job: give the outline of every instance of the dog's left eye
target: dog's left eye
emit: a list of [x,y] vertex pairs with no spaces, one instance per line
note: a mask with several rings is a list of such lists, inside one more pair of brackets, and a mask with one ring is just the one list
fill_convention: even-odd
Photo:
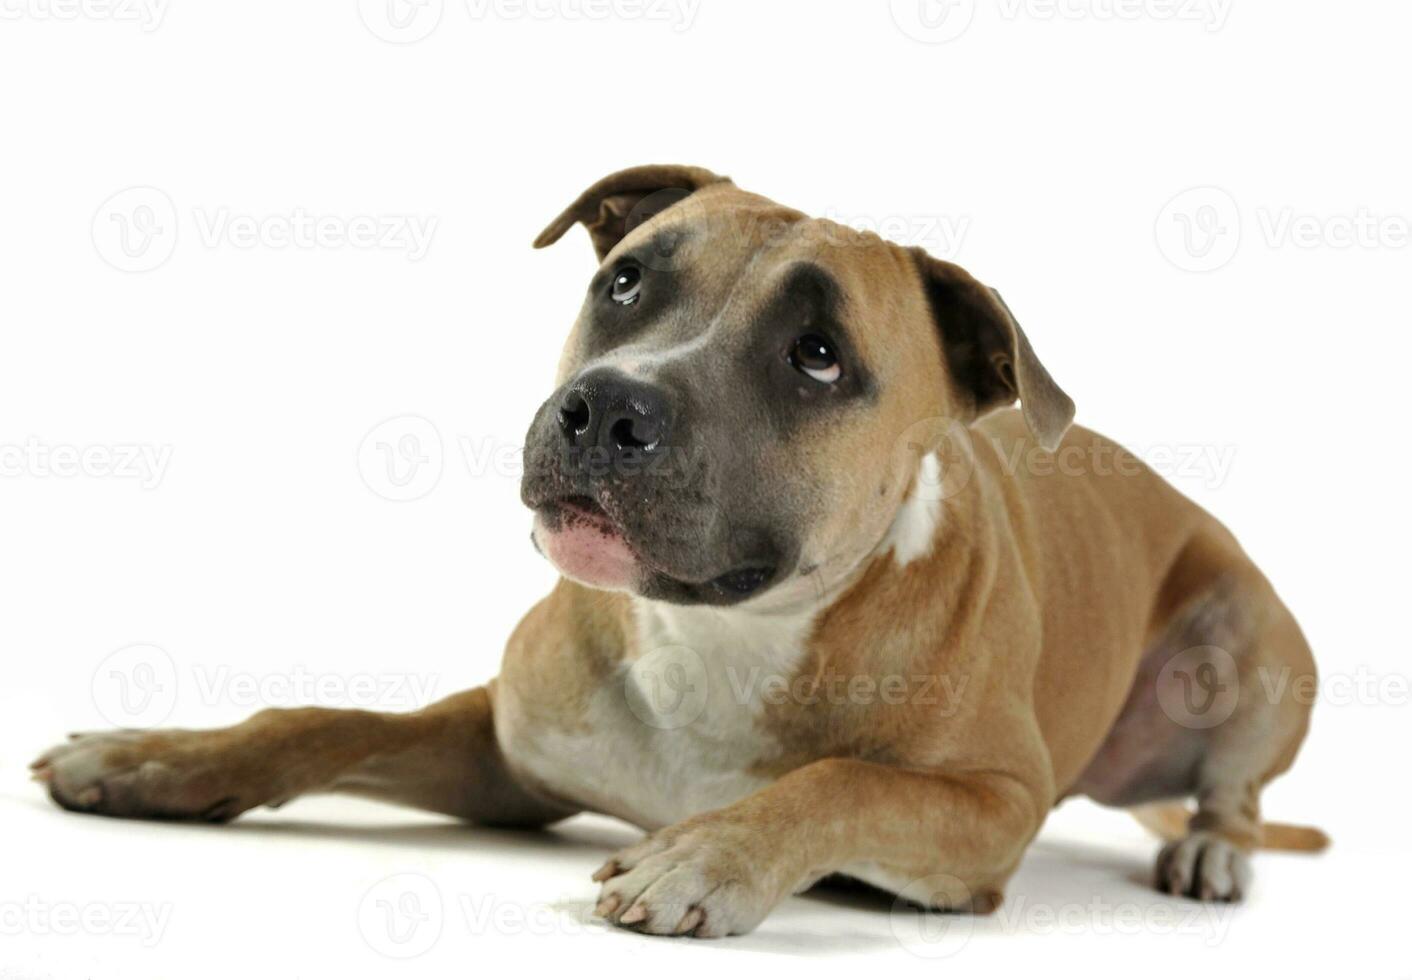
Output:
[[641,270],[633,266],[622,268],[613,278],[610,293],[611,300],[620,305],[630,305],[638,300],[642,288],[641,275]]
[[824,338],[815,334],[808,334],[797,339],[789,352],[788,359],[791,365],[814,380],[826,384],[832,384],[841,377],[841,366],[832,345]]

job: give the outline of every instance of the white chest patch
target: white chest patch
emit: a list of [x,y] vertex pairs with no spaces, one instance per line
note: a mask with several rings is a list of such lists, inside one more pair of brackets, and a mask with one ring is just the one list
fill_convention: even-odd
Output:
[[884,550],[890,550],[899,565],[904,566],[930,553],[941,520],[943,493],[941,462],[933,451],[922,458],[917,476],[894,520],[883,543]]
[[677,607],[636,599],[639,657],[626,663],[592,694],[581,717],[566,720],[566,727],[517,735],[513,747],[514,760],[560,796],[651,829],[733,802],[766,785],[768,780],[749,771],[755,764],[772,758],[778,747],[758,723],[767,696],[778,693],[780,677],[788,684],[801,660],[814,613],[768,614],[703,607]]

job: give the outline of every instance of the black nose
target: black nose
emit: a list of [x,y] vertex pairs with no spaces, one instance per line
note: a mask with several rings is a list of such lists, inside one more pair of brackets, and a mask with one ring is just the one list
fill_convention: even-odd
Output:
[[568,387],[562,397],[558,413],[559,426],[569,445],[576,449],[602,449],[610,461],[659,452],[666,448],[669,431],[669,412],[666,399],[659,390],[647,384],[626,378],[614,372],[596,371],[582,376]]

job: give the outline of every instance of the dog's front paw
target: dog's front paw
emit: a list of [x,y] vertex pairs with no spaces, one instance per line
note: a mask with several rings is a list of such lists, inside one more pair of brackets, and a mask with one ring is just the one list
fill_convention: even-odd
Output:
[[649,835],[644,841],[615,855],[592,876],[603,884],[596,913],[617,925],[652,934],[710,938],[750,932],[791,888],[771,863],[759,829],[719,816],[707,816],[668,827]]
[[225,821],[262,801],[249,795],[250,774],[233,773],[224,765],[216,733],[167,730],[163,731],[115,731],[72,735],[68,742],[52,748],[30,764],[35,779],[46,785],[52,800],[67,810],[123,817]]

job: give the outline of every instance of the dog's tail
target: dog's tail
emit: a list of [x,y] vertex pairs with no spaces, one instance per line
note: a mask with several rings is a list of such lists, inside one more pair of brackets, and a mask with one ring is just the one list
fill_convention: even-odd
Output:
[[[1332,841],[1324,831],[1314,827],[1268,822],[1262,824],[1260,848],[1266,850],[1315,853],[1325,850]],[[1143,805],[1130,808],[1130,812],[1148,830],[1164,841],[1178,840],[1185,835],[1192,813],[1184,803],[1175,802]]]

